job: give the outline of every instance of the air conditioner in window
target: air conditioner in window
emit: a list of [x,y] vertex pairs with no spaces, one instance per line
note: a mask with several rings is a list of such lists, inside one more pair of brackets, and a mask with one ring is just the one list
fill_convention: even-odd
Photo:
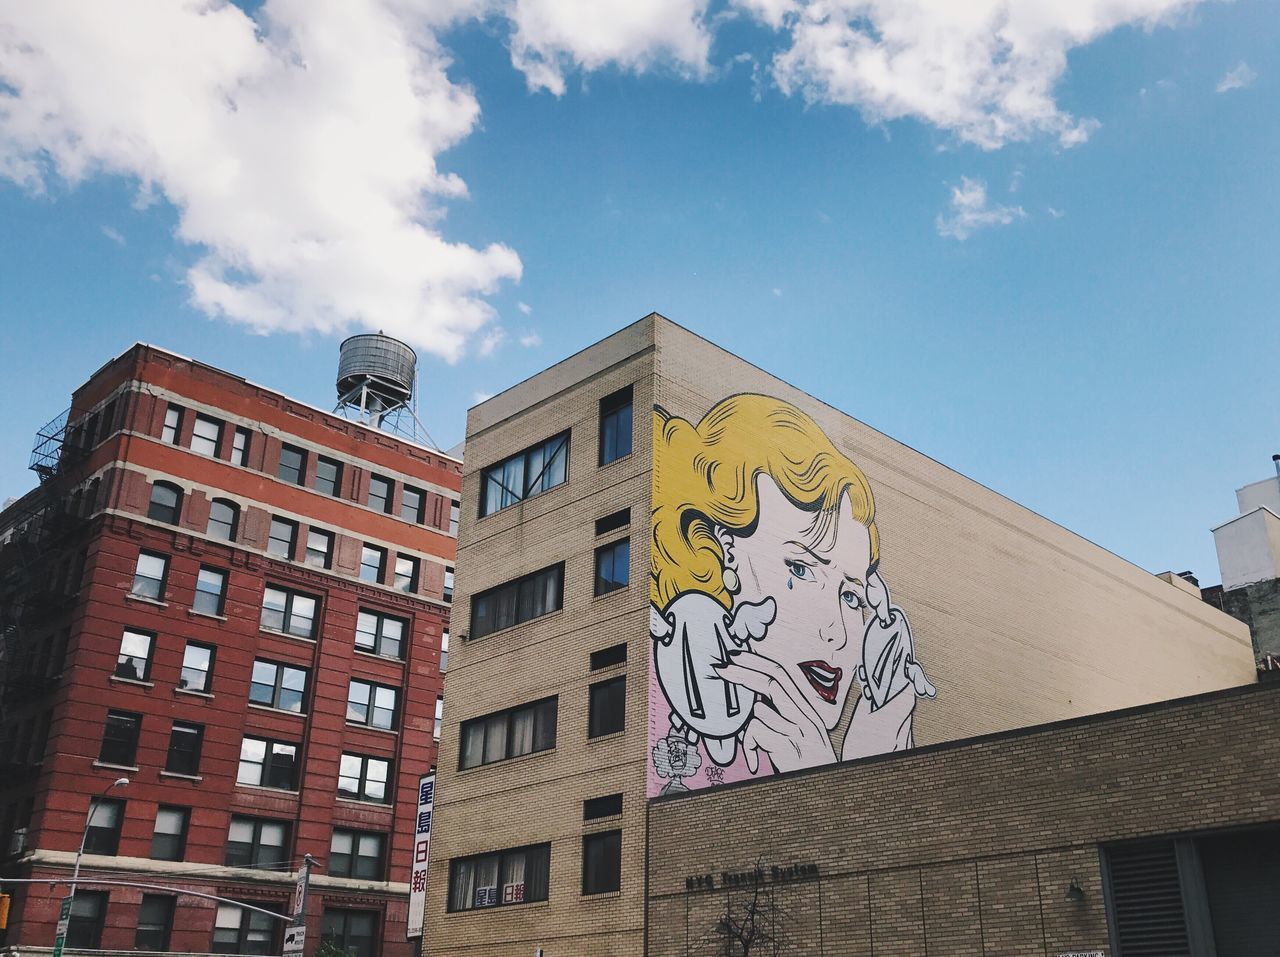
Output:
[[13,855],[22,854],[26,849],[28,828],[15,828],[11,836],[8,849],[8,854]]

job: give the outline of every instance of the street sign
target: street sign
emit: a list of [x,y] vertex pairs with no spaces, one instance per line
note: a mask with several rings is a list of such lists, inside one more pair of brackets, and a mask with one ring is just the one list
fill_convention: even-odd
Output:
[[300,925],[287,928],[285,932],[283,948],[283,957],[302,957],[305,943],[305,925]]
[[61,957],[63,950],[66,936],[68,932],[73,900],[73,894],[62,898],[56,930],[56,935],[52,957]]

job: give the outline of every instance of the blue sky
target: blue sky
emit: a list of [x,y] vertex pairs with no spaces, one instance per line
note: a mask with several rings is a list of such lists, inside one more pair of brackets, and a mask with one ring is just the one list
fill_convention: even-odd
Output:
[[[318,405],[330,406],[337,345],[345,333],[382,326],[414,340],[422,355],[424,420],[442,446],[461,439],[466,407],[655,309],[915,448],[1153,571],[1194,569],[1206,584],[1218,581],[1210,527],[1234,515],[1233,488],[1269,475],[1280,444],[1277,384],[1280,222],[1280,9],[1271,1],[1132,0],[1128,5],[1164,18],[1100,20],[1065,42],[1052,29],[1022,41],[1012,14],[994,55],[957,63],[935,37],[937,0],[914,0],[915,19],[885,19],[871,0],[844,0],[848,29],[903,56],[891,83],[878,85],[868,64],[812,43],[817,15],[806,0],[652,0],[661,18],[628,24],[555,24],[540,0],[448,0],[406,25],[371,1],[364,21],[404,30],[405,43],[387,48],[328,4],[268,3],[252,12],[194,3],[135,13],[107,3],[140,25],[131,38],[55,4],[0,14],[0,350],[12,400],[1,427],[0,499],[27,489],[30,438],[88,374],[137,339],[192,355]],[[921,92],[912,54],[922,52],[948,79],[947,89]],[[351,46],[350,63],[325,45],[324,19]],[[411,59],[411,85],[395,74],[396,54]],[[962,23],[953,29],[981,41],[988,27]],[[1094,5],[1062,1],[1063,19]],[[301,59],[306,77],[279,71]]]

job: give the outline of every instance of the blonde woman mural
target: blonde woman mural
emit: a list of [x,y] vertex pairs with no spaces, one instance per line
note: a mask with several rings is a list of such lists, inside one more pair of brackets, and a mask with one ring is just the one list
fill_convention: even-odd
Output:
[[[651,716],[650,793],[663,793],[837,761],[836,742],[851,687],[857,696],[840,741],[840,760],[911,747],[915,699],[936,694],[915,654],[909,623],[878,572],[880,549],[873,492],[863,472],[834,446],[812,419],[789,402],[746,393],[721,400],[696,425],[656,408],[654,416],[654,490],[650,629],[653,640],[651,707],[669,712]],[[710,761],[680,757],[699,747]]]

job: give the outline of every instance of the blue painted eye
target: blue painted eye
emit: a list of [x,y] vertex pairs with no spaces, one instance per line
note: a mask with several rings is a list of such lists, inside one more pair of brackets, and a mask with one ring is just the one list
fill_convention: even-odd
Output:
[[813,580],[813,575],[810,567],[802,563],[790,560],[784,559],[784,563],[792,575],[799,580]]
[[841,600],[849,607],[853,609],[858,609],[862,607],[863,603],[856,593],[850,590],[847,590],[841,593]]

